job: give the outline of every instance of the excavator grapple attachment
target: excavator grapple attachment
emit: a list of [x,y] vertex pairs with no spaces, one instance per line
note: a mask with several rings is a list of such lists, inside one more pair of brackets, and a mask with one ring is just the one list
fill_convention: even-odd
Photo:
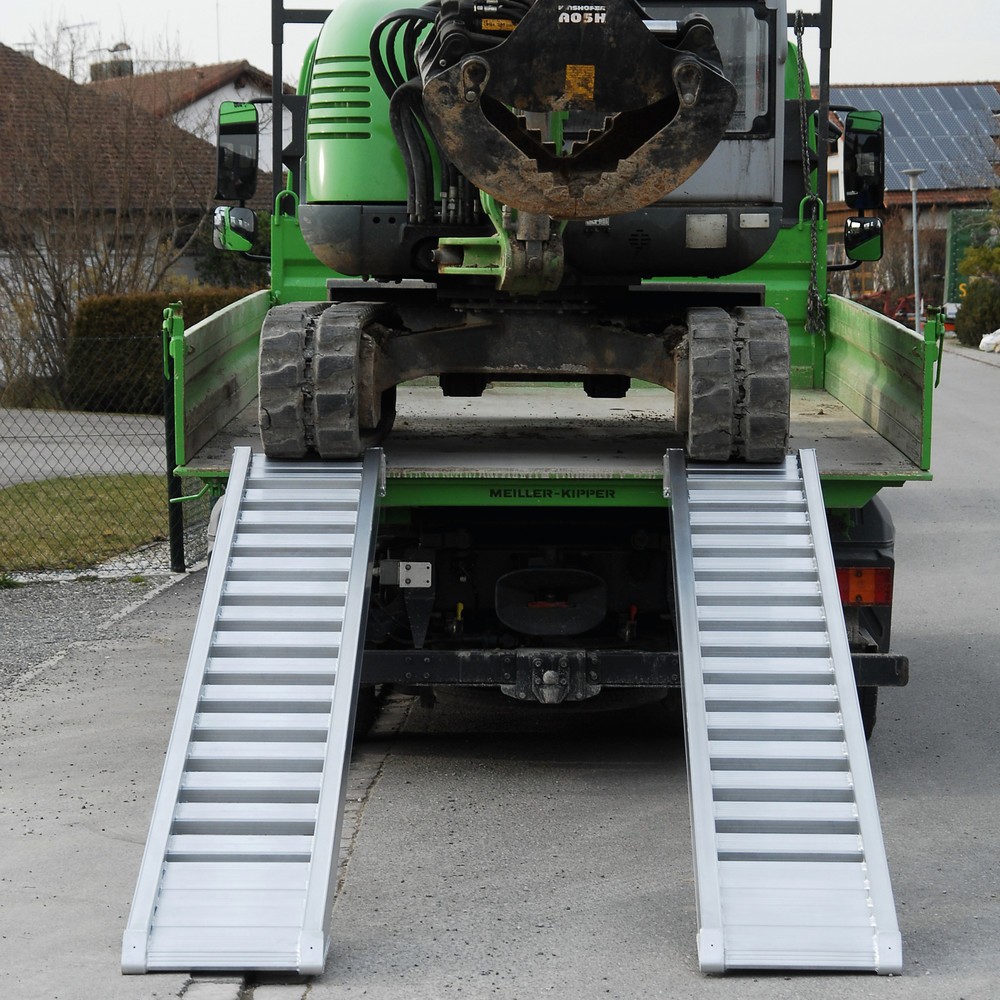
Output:
[[[422,52],[423,112],[444,154],[473,184],[515,209],[568,220],[602,217],[645,208],[679,186],[698,169],[723,137],[737,104],[736,90],[723,74],[710,21],[697,14],[679,22],[646,22],[634,5],[623,0],[594,4],[568,4],[554,0],[538,0],[503,41],[491,48],[469,52],[440,69],[454,55],[438,44],[428,44]],[[552,128],[552,113],[564,113],[558,128]]]

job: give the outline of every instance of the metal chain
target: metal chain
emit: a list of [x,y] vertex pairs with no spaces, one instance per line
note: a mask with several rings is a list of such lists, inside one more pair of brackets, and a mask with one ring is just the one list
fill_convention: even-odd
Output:
[[794,33],[796,37],[800,132],[802,157],[803,181],[809,216],[811,243],[810,282],[808,291],[805,330],[809,335],[826,334],[825,310],[819,291],[818,268],[818,218],[820,199],[819,194],[812,189],[810,178],[808,120],[805,87],[805,70],[803,48],[803,38],[805,29],[803,12],[799,9],[795,16]]

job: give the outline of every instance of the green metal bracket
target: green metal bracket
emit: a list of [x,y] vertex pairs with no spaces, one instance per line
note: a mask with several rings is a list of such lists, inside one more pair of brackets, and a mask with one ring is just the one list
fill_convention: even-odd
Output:
[[287,187],[278,193],[275,199],[274,205],[274,209],[272,218],[279,220],[276,224],[280,226],[281,211],[281,207],[284,200],[289,198],[293,201],[291,213],[285,213],[286,217],[297,217],[299,202],[299,197],[296,192]]
[[[799,219],[798,223],[800,227],[804,227],[806,223],[805,213],[807,204],[814,203],[817,208],[817,216],[816,223],[821,228],[825,228],[826,223],[825,208],[825,204],[822,199],[814,195],[806,195],[800,202],[798,215]],[[813,220],[809,220],[810,224]]]
[[927,307],[928,316],[923,328],[925,342],[934,344],[936,352],[935,364],[936,368],[934,383],[935,390],[940,384],[944,351],[945,327],[943,311],[941,307]]
[[172,382],[174,442],[174,463],[179,466],[184,465],[186,461],[184,438],[184,331],[183,302],[177,301],[172,303],[164,310],[162,327],[164,378]]
[[196,494],[170,498],[169,502],[173,504],[178,504],[199,499],[210,491],[211,487],[209,483],[206,482],[201,489]]
[[480,201],[495,230],[494,235],[483,237],[447,237],[440,239],[438,253],[439,262],[438,269],[440,274],[489,276],[494,278],[498,289],[520,294],[534,294],[557,289],[561,283],[564,263],[561,238],[566,222],[549,222],[549,237],[542,247],[542,258],[538,269],[532,270],[523,241],[513,239],[504,218],[503,207],[490,195],[481,191]]

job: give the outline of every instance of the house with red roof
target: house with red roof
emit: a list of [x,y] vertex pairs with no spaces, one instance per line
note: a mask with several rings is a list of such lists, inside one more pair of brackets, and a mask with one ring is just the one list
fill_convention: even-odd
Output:
[[[99,64],[91,69],[96,79],[87,85],[90,90],[103,95],[120,95],[159,118],[170,117],[177,126],[214,144],[219,105],[226,100],[245,102],[263,100],[260,110],[262,132],[269,135],[270,101],[272,90],[272,77],[243,60],[204,66],[191,66],[133,75],[130,62],[120,61],[110,64],[118,75],[108,75],[99,68],[107,64]],[[259,163],[262,171],[269,173],[271,169],[271,142],[262,135]],[[285,120],[285,146],[291,139],[290,120]],[[286,86],[286,93],[293,89]]]

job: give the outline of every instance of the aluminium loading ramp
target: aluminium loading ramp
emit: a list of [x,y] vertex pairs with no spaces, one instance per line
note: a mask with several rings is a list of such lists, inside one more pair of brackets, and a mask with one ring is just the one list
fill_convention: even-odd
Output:
[[815,454],[805,450],[775,466],[686,466],[683,451],[668,451],[666,471],[672,506],[676,595],[680,640],[698,913],[698,955],[702,971],[719,972],[734,968],[901,971],[901,945]]
[[372,565],[376,507],[385,480],[381,451],[371,449],[360,463],[279,463],[240,447],[235,454],[162,777],[123,943],[122,968],[127,974],[159,970],[293,970],[303,974],[320,974],[325,961],[358,687]]

